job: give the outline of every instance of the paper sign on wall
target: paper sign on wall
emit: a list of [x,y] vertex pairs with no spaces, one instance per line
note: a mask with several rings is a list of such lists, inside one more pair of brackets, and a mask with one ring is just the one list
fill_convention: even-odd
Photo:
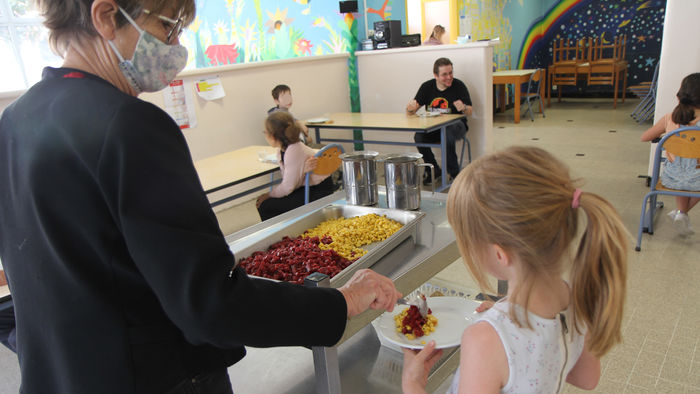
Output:
[[175,121],[181,129],[195,128],[197,124],[197,121],[193,103],[192,90],[192,86],[191,82],[178,79],[172,81],[169,85],[163,92],[165,110]]
[[209,101],[219,99],[225,97],[225,92],[223,86],[219,77],[211,77],[209,78],[201,79],[196,81],[195,84],[196,90],[198,95],[202,98]]

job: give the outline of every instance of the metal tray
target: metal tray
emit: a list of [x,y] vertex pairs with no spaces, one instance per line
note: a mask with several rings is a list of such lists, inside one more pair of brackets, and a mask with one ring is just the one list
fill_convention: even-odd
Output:
[[402,228],[385,240],[361,247],[368,252],[331,279],[331,287],[339,287],[349,279],[355,271],[372,266],[376,262],[394,248],[408,238],[415,244],[419,242],[419,230],[418,226],[425,213],[418,211],[410,211],[350,205],[338,205],[332,204],[306,214],[284,228],[275,228],[272,232],[267,229],[263,229],[244,238],[230,244],[230,248],[236,259],[237,263],[257,251],[265,251],[273,244],[279,241],[285,236],[296,237],[302,234],[305,230],[313,228],[325,220],[343,217],[349,218],[373,213],[387,217],[403,224]]

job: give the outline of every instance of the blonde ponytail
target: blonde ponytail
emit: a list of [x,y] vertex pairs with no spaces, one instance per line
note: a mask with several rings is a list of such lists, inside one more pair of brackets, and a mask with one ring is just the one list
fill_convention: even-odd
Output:
[[594,193],[583,193],[580,197],[580,207],[586,215],[587,223],[576,253],[571,273],[572,299],[574,314],[574,326],[578,327],[583,322],[588,329],[589,341],[588,346],[593,355],[600,357],[609,351],[613,346],[621,341],[621,328],[626,285],[626,264],[629,238],[625,227],[616,211],[609,202]]

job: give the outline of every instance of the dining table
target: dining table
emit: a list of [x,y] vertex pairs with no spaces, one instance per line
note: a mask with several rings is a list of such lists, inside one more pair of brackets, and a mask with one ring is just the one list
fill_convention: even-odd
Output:
[[[531,75],[535,73],[538,69],[520,69],[518,70],[505,70],[493,72],[492,76],[493,80],[493,85],[499,85],[499,90],[498,95],[500,111],[504,112],[506,107],[505,98],[505,89],[506,85],[514,85],[514,123],[520,123],[520,110],[521,84],[526,83],[530,80]],[[541,98],[542,83],[539,84]]]
[[233,195],[211,202],[212,207],[217,206],[255,192],[270,187],[282,179],[275,179],[275,174],[279,169],[279,165],[271,159],[275,157],[275,149],[269,146],[261,146],[253,145],[223,153],[218,155],[195,161],[194,165],[205,193],[209,194],[226,189],[263,176],[270,175],[269,181],[246,188],[242,191]]
[[[308,119],[305,126],[314,130],[317,143],[328,142],[346,142],[370,144],[409,146],[437,148],[441,153],[442,184],[436,189],[441,192],[449,187],[447,172],[446,155],[447,150],[446,141],[446,135],[447,127],[463,120],[465,115],[459,114],[442,114],[434,116],[429,113],[422,115],[411,115],[404,113],[377,113],[361,112],[357,113],[335,113],[319,118]],[[321,130],[327,131],[350,130],[399,132],[426,133],[437,131],[441,133],[440,143],[426,143],[406,142],[394,140],[382,140],[359,138],[321,137]]]
[[10,299],[11,297],[9,287],[8,285],[4,285],[0,286],[0,303],[1,303]]

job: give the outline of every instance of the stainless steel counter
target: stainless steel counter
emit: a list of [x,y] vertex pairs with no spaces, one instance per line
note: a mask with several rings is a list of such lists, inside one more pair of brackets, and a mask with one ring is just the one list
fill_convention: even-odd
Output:
[[[406,240],[370,267],[377,272],[392,278],[398,290],[407,294],[419,287],[459,257],[454,235],[447,221],[446,212],[446,194],[422,192],[421,210],[427,214],[421,221],[417,243]],[[370,322],[380,315],[381,311],[368,311],[351,319],[337,349],[342,393],[401,393],[400,381],[402,361],[402,354],[381,346]],[[313,357],[310,349],[298,347],[264,349],[248,348],[248,355],[229,370],[235,393],[314,393],[316,382]],[[344,191],[332,195],[228,236],[227,241],[236,249],[262,234],[271,233],[330,203],[344,204]],[[428,386],[429,393],[440,386],[459,364],[459,349],[450,349],[430,374]],[[380,188],[379,207],[386,207],[385,191]],[[333,286],[342,286],[341,282]]]

